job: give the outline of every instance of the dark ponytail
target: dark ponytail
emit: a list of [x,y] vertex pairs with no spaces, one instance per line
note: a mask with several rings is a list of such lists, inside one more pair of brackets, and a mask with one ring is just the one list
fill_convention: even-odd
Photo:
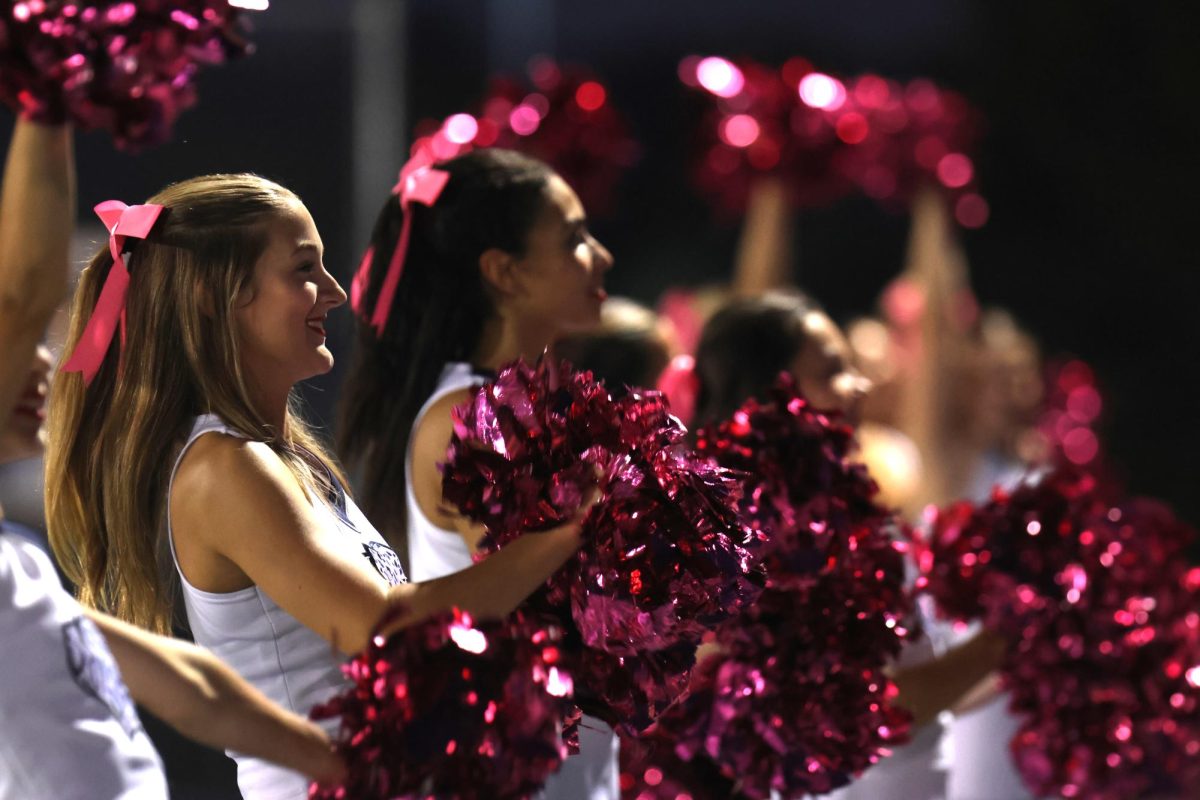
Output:
[[789,370],[808,340],[803,318],[820,307],[812,299],[797,291],[781,291],[754,298],[734,300],[720,309],[704,326],[695,356],[695,369],[699,387],[696,401],[695,428],[728,419],[745,401],[753,397],[761,399],[782,372]]
[[[527,238],[546,202],[545,188],[553,171],[541,162],[512,151],[483,148],[435,166],[451,176],[433,207],[411,204],[412,227],[402,275],[382,336],[359,318],[356,351],[341,397],[337,441],[340,457],[356,478],[364,511],[401,553],[406,553],[406,456],[413,424],[448,362],[472,360],[494,306],[479,268],[480,255],[493,247],[518,256],[523,254]],[[372,260],[361,315],[370,319],[404,221],[398,197],[390,196],[379,216],[371,238]]]

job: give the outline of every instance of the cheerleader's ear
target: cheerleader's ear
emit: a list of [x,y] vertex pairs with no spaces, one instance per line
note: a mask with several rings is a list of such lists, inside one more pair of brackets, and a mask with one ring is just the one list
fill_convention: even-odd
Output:
[[519,294],[523,288],[517,268],[517,259],[511,254],[499,248],[492,247],[486,250],[479,256],[479,263],[480,273],[486,286],[492,291],[503,297],[513,296]]

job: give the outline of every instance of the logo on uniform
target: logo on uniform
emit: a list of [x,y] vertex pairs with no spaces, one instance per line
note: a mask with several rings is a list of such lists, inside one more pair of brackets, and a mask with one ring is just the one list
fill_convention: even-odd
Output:
[[407,578],[397,554],[392,548],[384,543],[375,541],[364,541],[363,546],[363,554],[389,585],[395,585],[407,582]]
[[68,668],[76,684],[87,694],[95,698],[103,704],[131,738],[142,728],[135,708],[105,640],[93,623],[84,617],[79,617],[64,624],[62,628]]

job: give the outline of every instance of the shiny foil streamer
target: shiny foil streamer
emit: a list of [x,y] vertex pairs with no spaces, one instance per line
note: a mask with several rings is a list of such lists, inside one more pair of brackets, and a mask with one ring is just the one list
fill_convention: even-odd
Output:
[[579,720],[572,698],[572,678],[561,662],[561,632],[518,613],[501,623],[476,624],[465,614],[456,612],[413,625],[386,638],[376,636],[367,648],[342,668],[352,684],[341,694],[312,710],[313,719],[340,718],[335,747],[347,763],[349,776],[342,786],[310,788],[312,800],[401,800],[432,797],[463,800],[531,797],[568,754],[569,727]]
[[1195,533],[1161,504],[1144,498],[1109,503],[1090,474],[1073,467],[1061,467],[1029,479],[1011,493],[1000,492],[978,509],[957,505],[933,517],[931,532],[917,542],[923,582],[946,615],[958,619],[979,618],[1010,641],[1002,671],[1013,709],[1023,722],[1010,746],[1025,782],[1034,794],[1100,800],[1145,796],[1182,797],[1200,781],[1200,568],[1189,565],[1185,554]]
[[[903,546],[893,535],[894,519],[871,500],[876,489],[863,469],[851,461],[852,433],[832,417],[812,409],[783,376],[765,402],[749,401],[728,421],[699,432],[698,449],[744,475],[743,510],[756,531],[754,554],[767,573],[768,587],[755,603],[715,630],[718,651],[695,668],[687,694],[660,715],[651,731],[654,737],[674,743],[672,749],[635,750],[640,760],[626,769],[627,797],[669,798],[677,785],[693,791],[693,778],[717,772],[729,783],[731,793],[696,797],[790,798],[827,792],[845,784],[907,738],[911,717],[892,703],[896,693],[883,668],[899,652],[912,606],[904,584]],[[655,786],[646,785],[645,774],[651,767],[665,778]]]
[[22,0],[6,3],[0,22],[0,99],[22,115],[42,123],[70,122],[81,130],[104,130],[111,134],[119,148],[129,150],[166,141],[179,114],[196,102],[194,76],[202,65],[217,64],[253,50],[243,33],[243,12],[225,0],[150,0],[97,2],[93,0]]
[[638,161],[641,149],[603,81],[584,67],[558,64],[546,58],[533,59],[525,77],[493,76],[483,98],[467,113],[459,113],[442,120],[423,120],[417,124],[413,151],[428,150],[438,161],[477,147],[499,147],[521,151],[549,163],[578,194],[591,214],[601,216],[615,210],[621,177]]
[[862,193],[891,208],[906,208],[922,184],[937,187],[949,198],[959,223],[976,228],[987,220],[987,204],[977,193],[977,177],[971,155],[980,125],[978,116],[960,95],[921,78],[905,84],[870,74],[848,79],[820,72],[802,58],[793,58],[777,69],[744,58],[733,61],[714,56],[702,59],[690,58],[680,65],[680,77],[706,100],[696,137],[698,143],[692,169],[694,183],[726,213],[742,215],[754,185],[768,176],[781,180],[793,205],[799,208],[825,207],[852,193]]
[[482,387],[469,404],[456,410],[454,435],[444,467],[443,496],[467,516],[487,526],[483,549],[492,552],[525,533],[561,524],[573,517],[594,485],[601,497],[583,520],[584,545],[529,604],[561,622],[577,645],[579,683],[594,696],[597,716],[630,730],[643,727],[675,696],[671,693],[685,682],[692,651],[705,631],[734,615],[761,590],[761,579],[746,548],[750,532],[738,516],[738,482],[728,472],[682,448],[685,432],[658,392],[633,393],[616,402],[588,372],[575,372],[566,364],[542,360],[532,367],[519,362],[500,370],[495,381]]

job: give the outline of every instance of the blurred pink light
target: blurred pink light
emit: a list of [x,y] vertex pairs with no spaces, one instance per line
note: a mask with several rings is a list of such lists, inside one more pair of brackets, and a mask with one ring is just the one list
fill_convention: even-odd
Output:
[[1099,393],[1094,387],[1085,384],[1077,386],[1069,391],[1066,401],[1066,407],[1070,416],[1084,423],[1090,423],[1098,417],[1102,408],[1102,399]]
[[857,112],[850,112],[841,117],[836,124],[836,132],[839,138],[848,144],[858,144],[865,140],[869,132],[869,126],[865,117]]
[[986,200],[977,194],[971,193],[958,198],[955,204],[955,217],[959,224],[966,228],[980,228],[986,223],[990,215],[990,209]]
[[691,55],[682,59],[678,65],[677,72],[679,79],[686,85],[694,88],[699,86],[698,77],[698,66],[701,60],[699,56]]
[[509,125],[516,134],[523,136],[528,136],[536,131],[540,123],[541,118],[537,111],[530,106],[523,104],[514,108],[509,116]]
[[444,128],[446,138],[450,141],[457,144],[465,144],[471,142],[479,132],[479,125],[475,118],[469,114],[459,113],[451,116],[446,120]]
[[722,139],[728,144],[734,147],[744,148],[754,143],[759,138],[760,128],[758,123],[751,115],[737,114],[727,118],[721,123],[720,132]]
[[1092,432],[1085,428],[1078,428],[1069,432],[1063,438],[1062,444],[1063,452],[1067,459],[1076,465],[1085,465],[1092,461],[1097,455],[1099,448],[1098,440]]
[[807,75],[801,80],[798,89],[801,100],[810,107],[828,110],[835,110],[844,104],[846,97],[846,91],[841,82],[825,74],[815,72]]
[[973,164],[968,157],[960,153],[948,153],[938,161],[937,174],[940,181],[949,188],[960,188],[966,186],[971,180],[973,176]]
[[745,83],[743,74],[736,66],[727,60],[719,57],[708,57],[701,60],[697,66],[696,76],[700,85],[710,92],[718,96],[727,98],[737,95],[742,89]]
[[606,91],[602,85],[594,81],[588,81],[581,84],[577,89],[575,95],[576,104],[585,111],[595,111],[602,107],[606,100]]

